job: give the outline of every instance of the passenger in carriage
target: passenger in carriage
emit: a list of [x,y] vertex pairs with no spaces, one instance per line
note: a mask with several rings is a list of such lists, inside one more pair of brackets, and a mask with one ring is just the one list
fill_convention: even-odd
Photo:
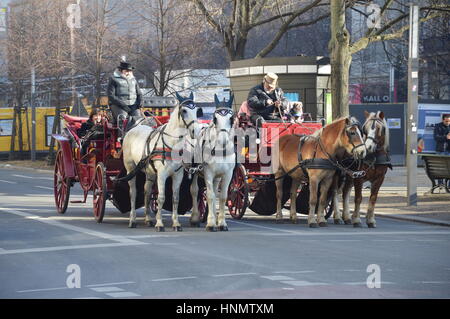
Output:
[[282,89],[277,86],[278,77],[275,73],[269,72],[264,77],[262,83],[252,88],[249,93],[247,100],[251,114],[250,118],[253,124],[260,126],[260,124],[266,120],[280,120],[284,113],[284,111],[288,109],[289,101],[284,96]]
[[118,115],[123,115],[128,118],[128,123],[125,131],[132,127],[136,120],[142,117],[141,111],[140,109],[142,105],[142,94],[138,83],[132,72],[135,68],[130,63],[122,61],[109,80],[107,91],[111,110],[113,117],[113,124],[116,124]]
[[91,140],[98,139],[103,133],[102,127],[103,126],[99,125],[101,118],[102,112],[97,109],[93,108],[91,112],[87,121],[82,123],[81,127],[77,130],[77,134],[81,141],[81,156],[84,156],[86,153]]

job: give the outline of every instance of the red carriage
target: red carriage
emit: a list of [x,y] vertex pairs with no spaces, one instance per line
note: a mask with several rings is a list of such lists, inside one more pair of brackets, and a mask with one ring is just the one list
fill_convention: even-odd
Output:
[[[241,219],[248,207],[260,215],[271,215],[275,213],[276,199],[276,191],[274,179],[274,175],[270,172],[271,163],[266,161],[262,162],[260,158],[261,153],[270,156],[272,149],[276,142],[281,136],[290,134],[303,135],[309,135],[322,128],[322,122],[311,122],[293,123],[286,121],[267,121],[261,124],[261,128],[256,128],[251,122],[244,106],[244,111],[240,110],[238,118],[238,127],[242,128],[244,131],[250,129],[258,130],[258,137],[256,141],[256,151],[252,154],[257,157],[253,159],[247,143],[241,151],[245,159],[244,163],[238,163],[235,168],[232,180],[229,187],[227,205],[231,216],[235,219]],[[297,212],[307,215],[309,208],[309,191],[308,187],[303,187],[297,199]],[[289,197],[290,179],[286,178],[284,188],[285,189],[283,202],[285,203]],[[328,204],[326,218],[330,216],[332,212],[332,205]],[[250,194],[255,195],[251,204],[250,202]],[[331,195],[328,202],[331,202]]]

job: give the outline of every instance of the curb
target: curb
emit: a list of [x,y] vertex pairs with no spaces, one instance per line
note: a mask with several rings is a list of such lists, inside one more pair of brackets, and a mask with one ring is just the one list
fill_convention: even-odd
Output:
[[394,214],[375,212],[375,214],[377,217],[394,219],[421,223],[433,225],[443,226],[450,227],[450,222],[434,219],[422,217]]

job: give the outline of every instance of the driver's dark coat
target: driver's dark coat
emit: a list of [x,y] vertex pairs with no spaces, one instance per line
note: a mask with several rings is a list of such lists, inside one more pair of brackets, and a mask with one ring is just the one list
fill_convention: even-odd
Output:
[[125,78],[119,71],[115,71],[109,80],[107,91],[108,96],[110,104],[115,105],[122,109],[128,113],[137,109],[141,107],[142,101],[142,94],[139,86],[137,81],[134,76],[129,78]]
[[272,112],[273,108],[268,108],[267,100],[271,98],[274,102],[277,101],[281,101],[282,108],[287,110],[289,101],[285,98],[283,92],[281,88],[276,88],[271,94],[267,93],[264,89],[263,82],[251,89],[248,95],[247,101],[252,115],[266,115]]

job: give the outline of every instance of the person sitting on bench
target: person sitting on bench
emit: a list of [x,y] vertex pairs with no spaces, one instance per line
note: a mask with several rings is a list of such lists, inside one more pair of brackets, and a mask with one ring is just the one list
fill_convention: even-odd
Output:
[[81,127],[77,130],[77,134],[81,141],[81,157],[83,157],[86,153],[91,140],[98,139],[103,133],[102,125],[98,125],[101,118],[101,111],[97,110],[94,107],[91,112],[87,121],[82,123]]

